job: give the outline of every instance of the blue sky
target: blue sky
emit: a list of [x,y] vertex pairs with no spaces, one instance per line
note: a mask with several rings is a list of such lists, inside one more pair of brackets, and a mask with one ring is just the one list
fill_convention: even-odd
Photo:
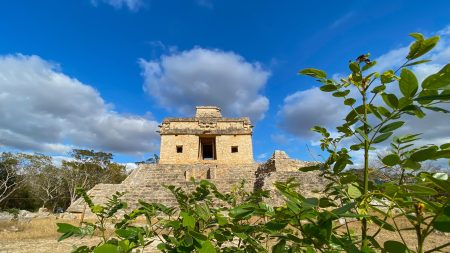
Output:
[[[0,146],[1,150],[36,151],[54,155],[65,155],[70,148],[76,147],[102,149],[114,152],[119,162],[131,162],[142,159],[158,152],[158,136],[154,132],[159,121],[168,116],[190,116],[196,103],[220,104],[228,116],[251,116],[254,123],[254,153],[257,160],[264,160],[276,149],[285,149],[290,156],[306,160],[312,159],[306,147],[314,144],[319,136],[304,134],[309,124],[330,122],[310,122],[334,111],[323,111],[323,104],[297,110],[288,115],[286,111],[290,105],[300,105],[315,101],[314,81],[297,75],[298,70],[307,67],[314,67],[326,70],[330,74],[347,73],[347,61],[369,51],[374,58],[385,56],[408,45],[412,41],[407,35],[412,32],[421,32],[428,36],[445,32],[450,22],[450,1],[278,1],[186,0],[180,1],[132,0],[24,1],[18,0],[0,3],[0,78],[0,86],[10,97],[1,103],[0,118]],[[205,87],[210,92],[220,90],[219,94],[194,94],[198,87]],[[435,54],[436,58],[447,56],[445,46]],[[444,137],[449,136],[444,128]]]

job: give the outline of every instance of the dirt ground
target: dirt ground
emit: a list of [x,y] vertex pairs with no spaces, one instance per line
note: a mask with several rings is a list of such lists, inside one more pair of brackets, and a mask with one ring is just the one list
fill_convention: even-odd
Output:
[[[74,247],[82,245],[94,245],[101,241],[98,237],[86,238],[70,238],[58,243],[57,239],[60,235],[57,231],[56,223],[61,222],[77,224],[78,220],[61,220],[53,218],[47,219],[36,219],[29,222],[0,222],[0,252],[23,253],[37,253],[60,252],[70,252]],[[427,240],[426,250],[436,247],[450,241],[450,236],[441,234],[433,233]],[[383,245],[384,241],[391,240],[401,240],[397,233],[384,230],[377,237],[379,243]],[[414,250],[416,237],[414,231],[405,231],[402,235],[410,248]],[[359,231],[359,225],[355,223],[349,223],[349,229]],[[373,233],[377,227],[370,227],[369,234]],[[441,252],[450,252],[450,247],[448,247]]]

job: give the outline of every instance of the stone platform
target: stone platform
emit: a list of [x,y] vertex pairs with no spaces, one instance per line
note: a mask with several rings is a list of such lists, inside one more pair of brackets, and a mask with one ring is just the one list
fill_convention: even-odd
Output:
[[[326,183],[325,179],[320,177],[318,171],[306,172],[299,172],[299,168],[313,165],[316,162],[307,162],[291,159],[282,151],[275,151],[272,157],[265,163],[257,163],[241,165],[201,164],[190,164],[186,165],[174,164],[142,164],[136,169],[120,184],[98,184],[88,192],[94,203],[105,203],[109,197],[116,192],[126,192],[122,199],[127,202],[130,208],[136,208],[139,199],[148,202],[156,202],[171,206],[175,205],[176,201],[170,192],[162,184],[173,185],[189,190],[193,188],[195,184],[191,181],[191,177],[197,180],[205,179],[210,181],[216,185],[219,191],[224,192],[230,192],[244,180],[245,182],[245,190],[250,191],[261,189],[271,191],[271,198],[266,201],[270,204],[276,205],[282,203],[281,197],[275,192],[273,184],[278,181],[285,181],[292,177],[300,184],[299,189],[304,195],[310,197],[319,195]],[[66,211],[76,213],[83,212],[85,203],[82,199],[78,199]]]

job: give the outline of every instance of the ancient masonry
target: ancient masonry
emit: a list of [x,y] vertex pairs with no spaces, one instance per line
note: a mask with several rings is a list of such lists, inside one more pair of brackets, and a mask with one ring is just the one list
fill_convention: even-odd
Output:
[[[95,203],[103,203],[115,192],[126,192],[122,199],[128,203],[131,208],[136,207],[138,200],[161,203],[169,205],[175,204],[175,200],[163,184],[168,184],[190,189],[193,185],[191,178],[198,180],[205,179],[215,183],[219,190],[223,192],[228,192],[245,180],[245,189],[249,191],[260,189],[270,190],[272,194],[268,202],[272,204],[279,204],[281,200],[274,190],[274,182],[293,178],[299,182],[301,191],[308,196],[319,195],[323,188],[325,180],[318,176],[317,172],[300,172],[298,168],[312,165],[313,163],[290,159],[284,151],[275,151],[270,159],[263,163],[257,163],[253,160],[252,139],[252,126],[249,118],[226,118],[222,117],[220,108],[212,106],[198,106],[194,118],[165,118],[160,126],[161,143],[160,152],[160,160],[158,164],[142,164],[136,169],[120,184],[98,184],[88,192]],[[84,202],[80,199],[69,207],[68,212],[82,212],[84,208]]]

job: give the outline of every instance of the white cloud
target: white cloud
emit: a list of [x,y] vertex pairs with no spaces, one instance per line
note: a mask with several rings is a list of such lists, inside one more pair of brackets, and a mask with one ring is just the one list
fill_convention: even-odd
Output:
[[217,105],[221,107],[225,115],[249,116],[252,120],[262,119],[269,106],[269,99],[261,94],[261,93],[271,73],[262,68],[259,63],[249,63],[242,57],[232,52],[195,48],[191,50],[161,56],[160,60],[152,60],[148,61],[143,59],[139,61],[145,81],[144,89],[158,101],[160,105],[185,115],[192,115],[196,105]]
[[24,150],[63,153],[74,147],[90,148],[121,153],[136,154],[153,151],[157,149],[158,136],[156,132],[158,123],[142,117],[122,115],[112,110],[112,105],[106,104],[97,91],[90,86],[85,84],[58,71],[58,66],[42,59],[37,56],[13,55],[0,56],[0,146]]
[[[317,88],[310,89],[296,92],[286,97],[283,105],[278,113],[281,118],[281,127],[288,132],[297,136],[304,138],[312,136],[309,128],[314,125],[319,125],[324,126],[333,131],[335,126],[339,125],[342,118],[346,115],[348,107],[343,106],[341,99],[337,99],[331,96],[331,94],[322,92]],[[411,116],[405,116],[404,120],[406,121],[405,127],[400,130],[397,135],[409,133],[423,133],[422,140],[417,144],[441,144],[450,141],[449,115],[426,110],[427,115],[425,119],[421,119]],[[449,62],[450,55],[450,26],[445,29],[437,33],[441,35],[441,40],[437,47],[424,58],[433,60],[432,62],[415,66],[412,68],[420,82],[427,76],[440,70],[443,66]],[[377,64],[374,68],[375,71],[383,72],[388,69],[399,67],[404,61],[409,50],[409,46],[394,49],[376,58]],[[391,93],[399,94],[398,84],[393,83],[388,86],[388,91]],[[384,105],[383,101],[379,98],[375,99],[376,104]],[[450,110],[450,103],[440,107]],[[383,144],[378,147],[384,149]],[[333,76],[342,76],[340,73]]]
[[112,6],[116,9],[127,8],[132,11],[136,11],[144,5],[143,0],[91,0],[92,5],[96,6],[100,3],[103,3],[108,4]]
[[310,128],[316,125],[329,127],[330,128],[336,126],[345,115],[345,111],[341,109],[342,107],[342,102],[340,99],[333,97],[329,94],[322,92],[319,88],[315,87],[303,91],[299,91],[286,97],[282,108],[278,113],[281,119],[280,127],[290,133],[303,138],[309,138],[315,135],[310,129]]

